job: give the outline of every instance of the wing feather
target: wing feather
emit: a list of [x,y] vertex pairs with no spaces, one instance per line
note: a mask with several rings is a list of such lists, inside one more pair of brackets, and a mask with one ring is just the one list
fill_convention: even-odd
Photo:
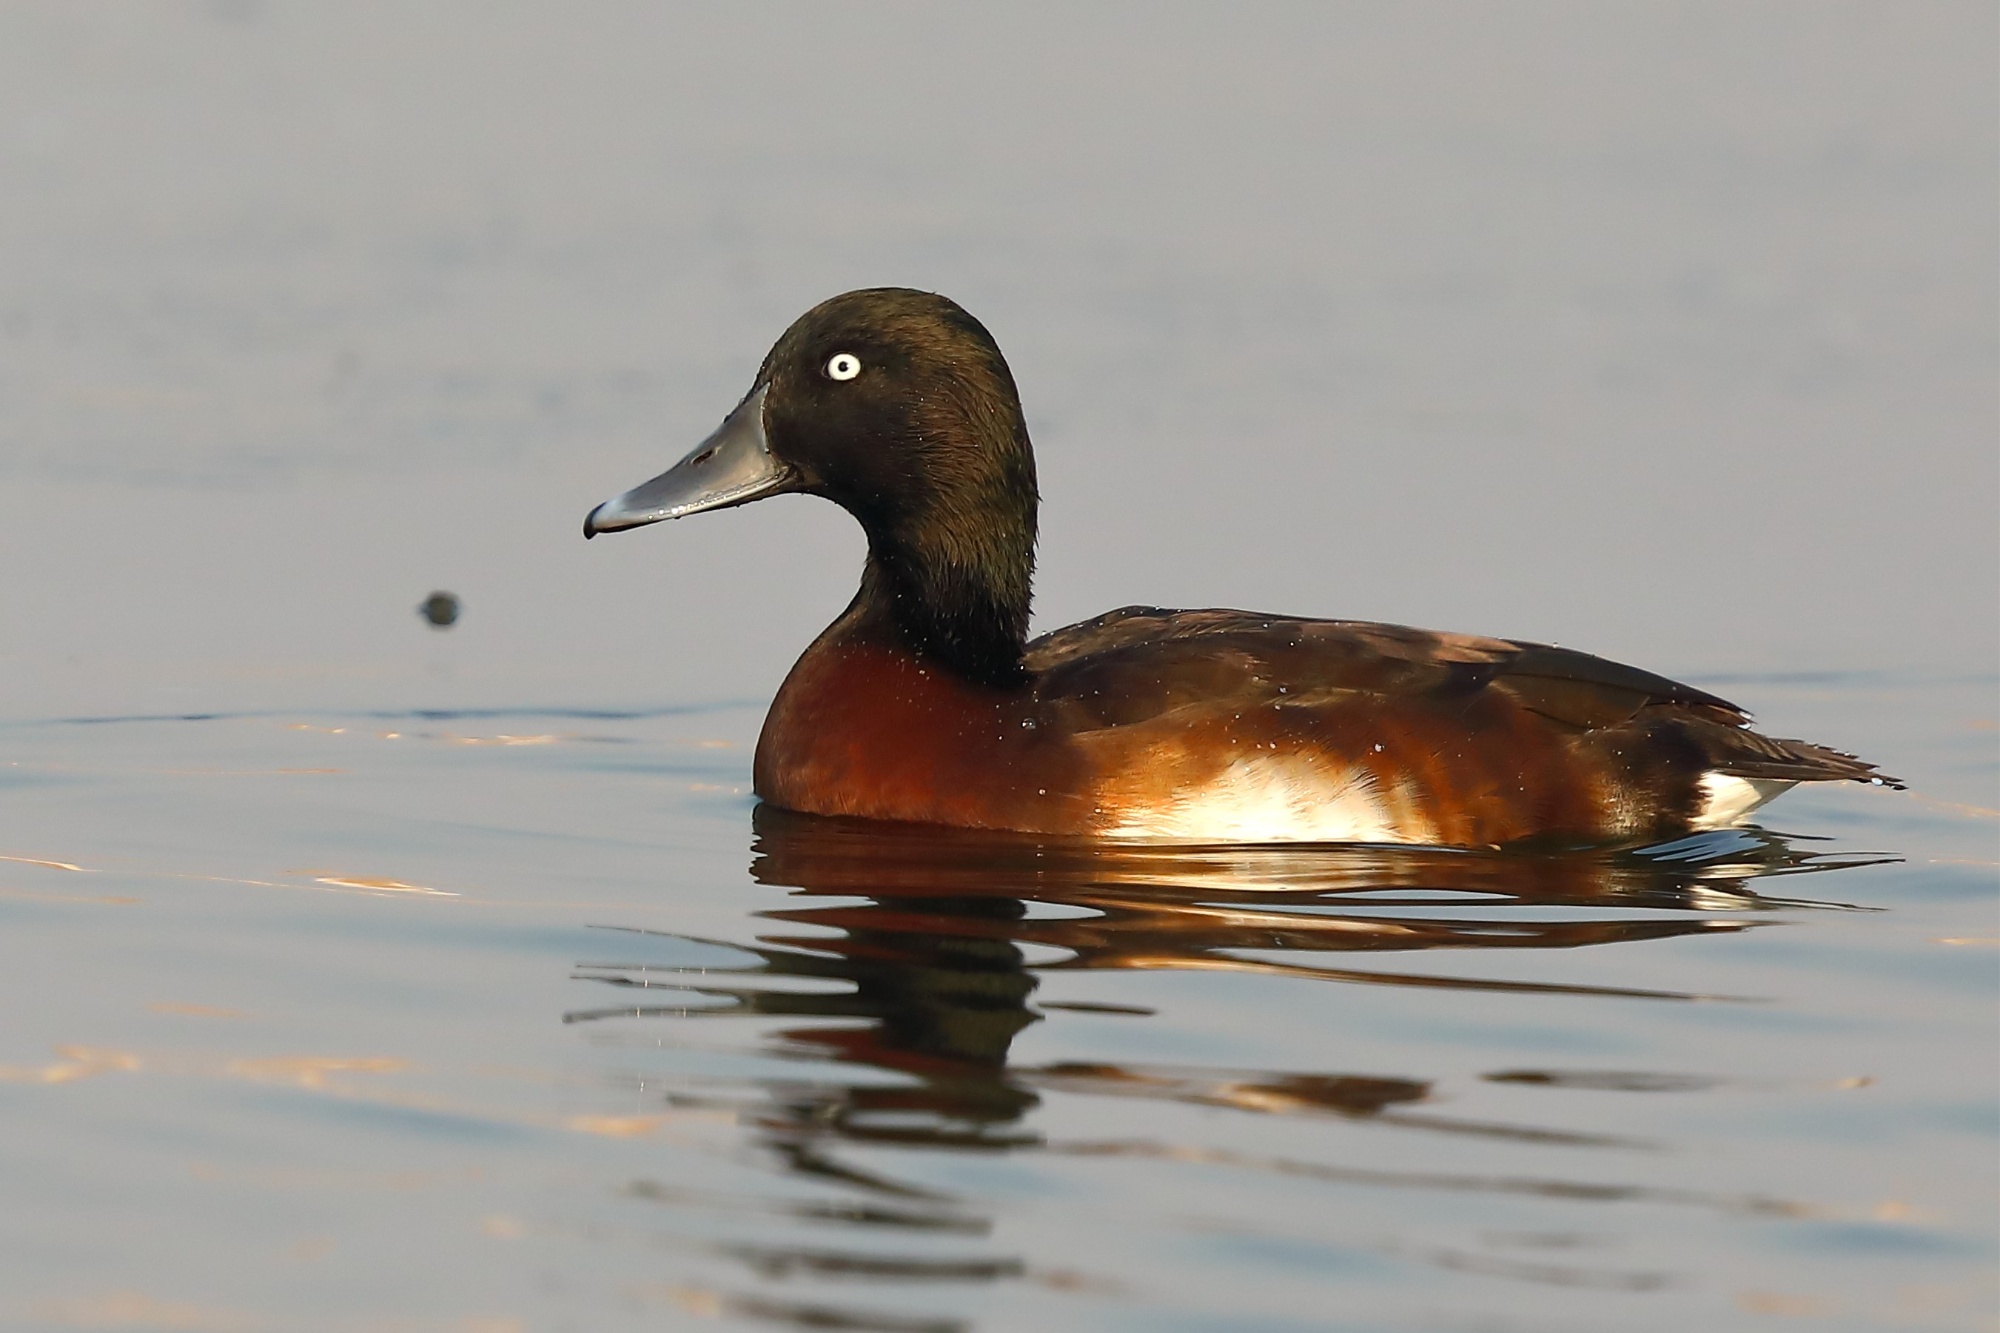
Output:
[[1873,780],[1900,786],[1854,756],[1808,743],[1767,737],[1748,730],[1748,712],[1724,698],[1651,672],[1558,646],[1355,621],[1318,620],[1217,608],[1188,611],[1131,605],[1042,636],[1028,645],[1025,659],[1042,700],[1064,709],[1083,729],[1132,725],[1180,708],[1239,709],[1280,702],[1301,707],[1360,694],[1442,701],[1496,690],[1559,728],[1576,734],[1622,727],[1674,725],[1698,746],[1716,772],[1780,780]]

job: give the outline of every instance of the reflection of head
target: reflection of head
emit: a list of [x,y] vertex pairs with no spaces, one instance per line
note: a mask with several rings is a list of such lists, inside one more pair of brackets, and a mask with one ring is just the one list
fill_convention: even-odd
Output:
[[[895,1140],[946,1137],[961,1145],[979,1136],[981,1126],[1014,1122],[1038,1101],[1033,1094],[1007,1080],[1003,1071],[1014,1036],[1039,1018],[1026,1004],[1037,983],[1025,968],[1023,953],[1005,933],[1024,914],[1021,901],[996,896],[926,899],[914,920],[889,911],[854,923],[836,937],[798,941],[810,955],[781,947],[792,942],[771,937],[762,953],[772,971],[782,974],[802,957],[836,960],[835,971],[855,987],[824,1015],[861,1018],[865,1023],[790,1028],[781,1034],[787,1041],[818,1048],[840,1062],[893,1070],[914,1080],[910,1085],[855,1088],[833,1113],[850,1135]],[[811,1115],[824,1118],[830,1108],[811,1107]]]

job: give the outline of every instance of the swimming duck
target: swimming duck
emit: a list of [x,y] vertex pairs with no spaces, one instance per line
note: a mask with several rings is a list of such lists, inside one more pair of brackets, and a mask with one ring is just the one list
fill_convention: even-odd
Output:
[[585,537],[793,492],[820,495],[844,507],[864,528],[869,549],[856,598],[799,658],[771,705],[754,755],[754,791],[771,805],[814,814],[1125,840],[1230,843],[1317,841],[1489,846],[1529,840],[1632,842],[1727,826],[1798,782],[1846,780],[1898,785],[1847,753],[1755,733],[1736,704],[1652,673],[1555,646],[1389,625],[1210,609],[1122,608],[1031,640],[1027,636],[1039,496],[1034,461],[1014,380],[992,336],[971,314],[943,296],[889,287],[845,293],[808,310],[773,345],[748,394],[712,435],[667,472],[594,508]]

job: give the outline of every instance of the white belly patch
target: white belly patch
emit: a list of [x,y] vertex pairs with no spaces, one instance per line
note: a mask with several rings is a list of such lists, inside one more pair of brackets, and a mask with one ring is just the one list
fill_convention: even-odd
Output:
[[1123,808],[1103,836],[1120,839],[1247,843],[1290,841],[1359,842],[1418,842],[1431,840],[1427,830],[1406,830],[1398,825],[1395,806],[1408,807],[1408,802],[1385,799],[1371,774],[1360,768],[1343,769],[1296,755],[1267,755],[1235,759],[1211,782],[1176,793],[1166,802]]
[[1716,772],[1707,772],[1698,781],[1703,800],[1690,822],[1690,827],[1699,832],[1729,827],[1760,806],[1796,785],[1790,781],[1748,778]]

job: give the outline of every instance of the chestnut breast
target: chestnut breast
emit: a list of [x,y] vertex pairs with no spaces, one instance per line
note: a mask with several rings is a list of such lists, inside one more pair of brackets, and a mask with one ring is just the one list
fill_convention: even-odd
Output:
[[776,805],[809,813],[1051,833],[1089,833],[1092,821],[1078,750],[1047,721],[1046,710],[1029,692],[983,687],[895,646],[831,634],[814,644],[793,668],[767,715],[758,744],[754,770],[757,795]]

